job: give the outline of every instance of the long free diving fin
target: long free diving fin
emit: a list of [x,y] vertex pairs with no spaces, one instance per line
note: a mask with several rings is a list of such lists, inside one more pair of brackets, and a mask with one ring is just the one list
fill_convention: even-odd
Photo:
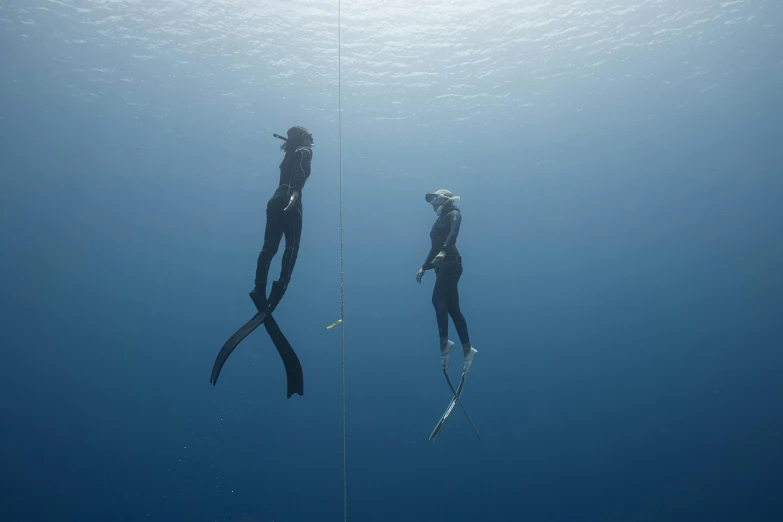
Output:
[[272,315],[269,315],[264,322],[265,329],[273,342],[283,362],[285,368],[287,379],[287,398],[289,398],[294,394],[303,395],[303,373],[301,363],[292,347],[283,334]]
[[482,440],[478,429],[461,402],[461,396],[466,382],[467,372],[463,372],[459,385],[456,391],[454,389],[450,379],[446,370],[443,371],[448,384],[453,394],[453,396],[446,410],[430,435],[428,440],[436,440],[445,425],[453,410],[455,405],[459,402],[460,406],[465,414],[479,439]]
[[244,325],[235,332],[225,343],[218,354],[214,364],[210,380],[213,385],[216,385],[221,370],[228,358],[237,346],[267,318],[267,312],[258,312]]
[[[482,441],[481,435],[477,427],[468,413],[463,404],[460,397],[461,393],[459,394],[455,391],[448,374],[445,369],[443,372],[454,397],[459,404],[461,408],[475,432],[479,440]],[[464,382],[468,372],[463,372],[460,383],[460,388],[464,387]]]
[[436,440],[440,432],[443,428],[451,413],[456,403],[457,399],[461,394],[463,390],[465,382],[464,375],[458,387],[451,400],[446,410],[437,424],[429,436],[429,440]]
[[220,373],[228,358],[238,345],[259,326],[263,323],[284,364],[287,378],[287,397],[290,398],[294,394],[303,395],[303,374],[301,364],[295,352],[285,337],[271,314],[285,292],[285,286],[275,289],[273,284],[273,292],[274,302],[262,309],[260,305],[267,304],[250,293],[255,305],[263,310],[258,312],[244,325],[234,333],[222,347],[214,363],[210,383],[216,385]]

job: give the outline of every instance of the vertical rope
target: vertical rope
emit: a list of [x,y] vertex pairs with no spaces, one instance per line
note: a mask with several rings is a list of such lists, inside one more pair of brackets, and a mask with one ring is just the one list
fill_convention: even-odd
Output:
[[342,146],[341,71],[341,0],[338,0],[338,138],[339,160],[339,187],[340,241],[340,279],[341,301],[341,340],[342,384],[342,425],[343,447],[343,521],[347,522],[347,469],[346,446],[346,389],[345,366],[346,357],[345,344],[345,323],[344,319],[345,305],[344,274],[343,233],[343,190],[342,167]]

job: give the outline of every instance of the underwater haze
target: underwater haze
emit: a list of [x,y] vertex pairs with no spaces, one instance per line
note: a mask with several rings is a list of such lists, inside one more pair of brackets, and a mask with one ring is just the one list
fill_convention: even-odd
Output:
[[[343,517],[342,325],[345,337],[347,520],[358,522],[781,522],[783,516],[783,4],[780,0],[400,0],[347,0],[339,1],[163,0],[4,0],[0,1],[0,341],[5,376],[0,389],[0,520],[11,522],[339,522]],[[303,192],[304,224],[297,268],[275,318],[303,363],[304,395],[287,398],[284,366],[263,327],[250,334],[228,360],[215,387],[208,382],[215,356],[227,338],[256,312],[249,297],[264,233],[266,204],[279,181],[280,135],[293,125],[304,125],[314,136],[312,173]],[[452,397],[441,371],[432,291],[435,273],[414,279],[430,247],[429,230],[436,217],[423,195],[444,187],[460,197],[461,304],[477,354],[461,399],[484,438],[480,442],[459,407],[435,442],[427,438]],[[345,321],[327,330],[341,315],[341,236],[343,241]],[[463,355],[454,350],[451,379],[457,381]],[[282,247],[269,276],[276,279]]]

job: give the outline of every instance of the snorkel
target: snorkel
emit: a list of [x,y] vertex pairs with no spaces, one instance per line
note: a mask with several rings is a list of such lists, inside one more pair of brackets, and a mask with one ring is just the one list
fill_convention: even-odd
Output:
[[446,196],[438,195],[430,201],[434,211],[439,215],[440,215],[442,208],[450,201]]
[[287,133],[289,137],[285,137],[276,133],[273,133],[273,137],[277,138],[285,142],[282,148],[287,148],[289,142],[293,142],[295,146],[307,146],[312,147],[314,143],[312,136],[304,127],[298,126],[294,126],[289,129]]

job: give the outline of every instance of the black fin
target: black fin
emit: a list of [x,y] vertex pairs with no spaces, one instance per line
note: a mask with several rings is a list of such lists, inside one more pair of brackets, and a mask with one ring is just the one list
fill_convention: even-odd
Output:
[[303,374],[301,364],[295,352],[283,334],[273,317],[270,314],[263,323],[278,352],[283,362],[285,368],[287,379],[287,398],[289,398],[294,394],[303,395]]
[[215,385],[223,366],[231,354],[241,341],[243,340],[251,333],[262,323],[267,319],[267,312],[259,312],[229,338],[223,346],[218,354],[213,367],[210,383]]

